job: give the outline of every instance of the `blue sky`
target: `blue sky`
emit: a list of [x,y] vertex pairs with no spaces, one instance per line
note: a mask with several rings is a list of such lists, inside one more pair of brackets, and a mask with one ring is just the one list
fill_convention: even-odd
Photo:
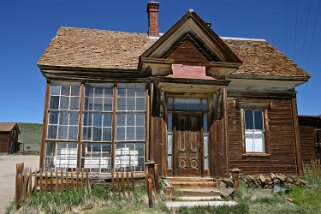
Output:
[[[77,0],[33,0],[29,1],[13,0],[2,0],[0,6],[0,121],[25,122],[42,123],[45,92],[45,80],[37,66],[37,61],[57,31],[60,26],[69,26],[132,32],[146,32],[147,28],[146,0],[127,0],[115,1],[97,0],[93,1]],[[321,81],[321,10],[318,14],[318,9],[321,0],[244,0],[240,1],[232,0],[219,1],[215,0],[160,0],[160,9],[159,20],[161,32],[165,32],[192,7],[206,22],[212,22],[212,28],[219,36],[254,38],[264,38],[298,64],[312,75],[310,81],[304,85],[297,88],[298,94],[298,108],[300,114],[309,115],[321,114],[321,91],[320,87]]]

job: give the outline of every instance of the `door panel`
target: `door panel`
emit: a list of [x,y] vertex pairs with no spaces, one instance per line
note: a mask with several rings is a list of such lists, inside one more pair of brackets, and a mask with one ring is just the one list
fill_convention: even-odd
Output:
[[202,114],[192,114],[176,113],[173,118],[174,132],[174,168],[174,176],[201,176],[201,166],[202,132]]

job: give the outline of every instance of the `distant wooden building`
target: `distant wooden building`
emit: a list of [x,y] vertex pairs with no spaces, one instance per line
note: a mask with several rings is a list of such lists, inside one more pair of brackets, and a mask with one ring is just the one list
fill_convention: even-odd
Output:
[[18,136],[20,133],[19,127],[18,127],[17,123],[0,123],[0,152],[3,153],[13,153],[17,152],[19,148],[18,141]]
[[88,168],[91,172],[108,173],[117,168],[128,168],[136,172],[144,172],[144,162],[153,159],[159,166],[162,177],[173,176],[215,177],[224,176],[232,168],[239,167],[243,172],[254,173],[282,172],[287,173],[302,173],[303,169],[300,152],[299,131],[295,87],[306,82],[311,76],[265,40],[259,39],[226,38],[220,37],[192,10],[188,11],[173,27],[160,37],[158,25],[158,2],[149,2],[147,8],[149,20],[148,34],[122,32],[64,27],[60,29],[39,60],[38,65],[47,82],[43,132],[40,164],[40,168],[68,168],[83,167]]
[[300,135],[301,153],[303,161],[306,162],[310,161],[312,159],[321,159],[321,115],[317,116],[299,116],[299,125]]

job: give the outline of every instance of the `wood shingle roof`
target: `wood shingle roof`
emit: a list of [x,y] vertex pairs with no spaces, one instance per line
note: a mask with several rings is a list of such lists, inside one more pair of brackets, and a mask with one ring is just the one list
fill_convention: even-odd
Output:
[[[149,38],[146,34],[122,32],[66,27],[61,27],[58,32],[45,51],[38,62],[40,69],[67,70],[85,70],[108,71],[136,71],[138,68],[139,57],[158,40]],[[230,48],[242,61],[240,68],[231,74],[230,78],[248,78],[281,79],[293,79],[306,80],[311,76],[270,44],[264,40],[256,40],[223,38],[223,40]]]

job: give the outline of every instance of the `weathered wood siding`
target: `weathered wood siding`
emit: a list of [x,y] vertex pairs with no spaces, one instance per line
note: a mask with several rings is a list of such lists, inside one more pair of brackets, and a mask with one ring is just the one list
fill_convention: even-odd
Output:
[[[244,148],[242,125],[241,110],[237,105],[237,100],[229,97],[228,102],[228,124],[229,146],[228,155],[229,153],[229,162],[230,168],[238,167],[244,172],[253,173],[266,173],[273,172],[292,173],[296,173],[297,169],[295,147],[295,137],[294,124],[291,99],[263,99],[270,102],[270,106],[267,112],[267,123],[268,129],[266,132],[267,156],[248,156],[242,155],[244,152]],[[253,99],[253,103],[257,103],[257,100]]]
[[10,134],[12,133],[8,132],[3,132],[5,133],[0,133],[0,152],[4,152],[5,153],[9,152],[10,140]]
[[316,152],[315,148],[316,138],[316,128],[312,126],[307,126],[309,125],[301,126],[302,125],[299,126],[300,134],[301,153],[301,156],[304,162],[307,162],[311,160],[316,158]]
[[208,63],[208,59],[204,56],[199,48],[195,46],[195,44],[191,41],[187,39],[177,45],[177,47],[171,52],[170,52],[166,58],[175,60],[175,63],[192,64],[204,64]]

